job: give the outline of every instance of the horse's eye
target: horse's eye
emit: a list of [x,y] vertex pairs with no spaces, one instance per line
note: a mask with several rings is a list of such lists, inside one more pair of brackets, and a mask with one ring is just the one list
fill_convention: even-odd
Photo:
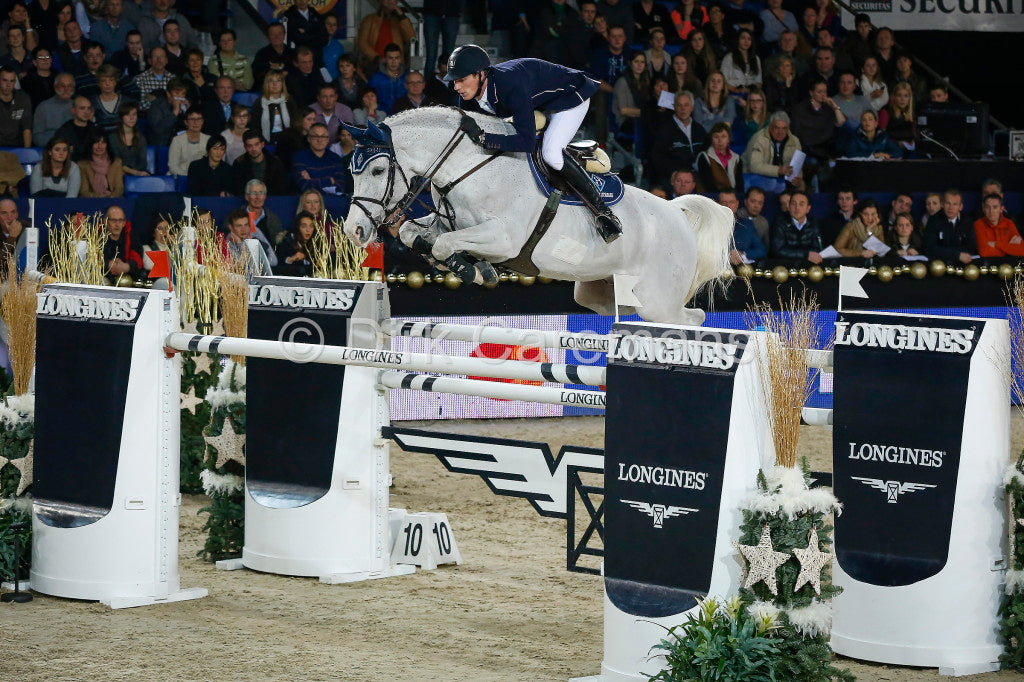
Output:
[[372,170],[371,173],[374,177],[384,174],[385,170],[384,168],[380,167],[379,167]]

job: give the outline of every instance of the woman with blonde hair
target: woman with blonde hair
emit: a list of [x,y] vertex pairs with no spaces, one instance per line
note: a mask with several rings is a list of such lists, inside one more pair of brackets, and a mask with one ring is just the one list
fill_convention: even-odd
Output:
[[879,114],[879,127],[886,132],[890,140],[896,143],[905,150],[914,150],[916,146],[916,120],[912,86],[906,82],[899,82],[894,86],[892,94],[887,104]]
[[709,130],[717,122],[725,122],[731,125],[732,121],[736,118],[737,110],[736,100],[729,96],[729,85],[723,74],[718,70],[709,75],[704,87],[703,96],[697,99],[694,103],[693,119],[699,123],[705,130]]
[[306,212],[313,216],[316,221],[320,221],[323,217],[325,213],[325,205],[323,196],[319,190],[315,189],[308,189],[300,194],[296,209],[296,220],[302,212]]
[[264,78],[261,95],[253,105],[250,111],[250,126],[259,129],[269,144],[276,144],[278,139],[292,124],[298,114],[297,107],[285,87],[284,71],[271,70]]
[[768,114],[767,99],[764,91],[760,86],[752,85],[747,96],[746,106],[736,118],[733,124],[733,147],[737,152],[742,154],[748,142],[754,134],[768,125]]

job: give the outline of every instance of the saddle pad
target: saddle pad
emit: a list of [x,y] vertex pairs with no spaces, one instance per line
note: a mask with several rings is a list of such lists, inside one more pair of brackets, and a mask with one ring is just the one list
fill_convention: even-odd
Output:
[[[598,174],[588,173],[599,190],[607,206],[612,206],[619,202],[624,196],[624,184],[616,174]],[[527,158],[531,172],[539,188],[546,198],[553,192],[553,188],[537,167],[532,155],[528,154]],[[564,194],[560,204],[579,206],[584,204],[575,193]]]

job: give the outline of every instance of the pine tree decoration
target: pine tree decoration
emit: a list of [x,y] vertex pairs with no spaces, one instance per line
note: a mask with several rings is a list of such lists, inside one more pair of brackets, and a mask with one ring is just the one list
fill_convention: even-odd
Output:
[[204,428],[210,423],[211,417],[210,407],[205,398],[209,390],[216,386],[220,371],[219,356],[201,353],[185,352],[182,357],[181,391],[182,395],[181,408],[180,474],[180,488],[182,493],[197,494],[204,492],[201,477],[206,448],[206,444],[203,435]]
[[209,514],[203,530],[209,533],[206,542],[198,555],[209,562],[240,557],[244,541],[244,475],[245,471],[244,438],[246,427],[245,370],[243,366],[228,360],[221,372],[217,387],[207,391],[206,398],[211,414],[209,423],[202,435],[205,448],[201,478],[203,489],[210,498],[210,503],[198,512]]

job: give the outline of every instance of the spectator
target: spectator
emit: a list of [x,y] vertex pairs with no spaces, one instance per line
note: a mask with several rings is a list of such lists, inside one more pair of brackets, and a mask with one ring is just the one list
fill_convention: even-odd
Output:
[[752,221],[737,214],[740,205],[736,191],[732,189],[724,189],[718,193],[718,203],[729,208],[733,212],[735,220],[734,231],[734,243],[729,255],[730,263],[735,266],[763,259],[767,256],[767,249],[760,238]]
[[947,86],[943,83],[939,82],[940,83],[934,83],[929,90],[929,102],[934,103],[944,103],[949,101],[949,91]]
[[719,64],[729,50],[731,34],[731,29],[725,23],[725,14],[721,2],[714,2],[708,5],[708,23],[703,26],[702,30]]
[[814,53],[818,49],[817,37],[817,11],[815,7],[811,6],[805,6],[800,15],[800,25],[798,31],[798,41],[800,45],[799,49],[801,53],[808,56]]
[[[323,123],[328,129],[331,143],[337,142],[338,128],[342,122],[350,124],[354,122],[353,111],[346,106],[337,102],[337,92],[332,84],[324,84],[321,88],[316,102],[310,107],[317,113],[317,123]],[[422,76],[417,73],[422,84]]]
[[846,120],[844,131],[851,132],[857,128],[862,112],[868,109],[872,109],[870,102],[862,95],[856,92],[857,84],[853,74],[848,72],[840,74],[839,83],[839,92],[833,99],[843,113]]
[[22,26],[12,25],[7,29],[8,45],[8,51],[0,56],[0,66],[9,66],[15,70],[19,78],[24,77],[34,65],[31,51],[26,48],[26,32]]
[[355,146],[355,142],[351,134],[347,128],[343,127],[339,129],[339,138],[337,143],[331,145],[330,149],[341,157],[341,165],[344,175],[344,182],[342,188],[343,193],[352,195],[354,183],[351,171],[351,161]]
[[681,52],[672,57],[671,64],[671,68],[667,74],[668,90],[674,93],[683,90],[687,90],[691,92],[698,92],[703,90],[703,85],[697,78],[694,73],[689,67],[689,62],[687,56]]
[[763,43],[769,44],[778,42],[783,32],[787,31],[792,32],[794,40],[799,27],[796,17],[789,11],[783,8],[783,0],[768,0],[766,9],[762,10],[759,15],[764,26],[764,30],[761,36]]
[[89,158],[91,151],[88,145],[89,140],[100,132],[92,121],[94,112],[89,99],[79,95],[74,98],[72,109],[72,118],[55,131],[57,135],[67,140],[71,146],[72,160],[77,161]]
[[76,76],[86,70],[83,62],[85,42],[82,29],[77,21],[73,19],[65,23],[63,28],[65,36],[65,41],[55,48],[55,54],[62,71],[71,73]]
[[204,158],[204,150],[208,148],[208,144],[211,137],[201,131],[203,123],[203,113],[197,106],[190,106],[185,113],[185,131],[177,135],[171,140],[168,155],[168,164],[169,174],[177,176],[187,175],[191,164],[196,161]]
[[[991,194],[996,194],[1001,197],[1004,197],[1002,184],[999,180],[990,177],[983,180],[980,189],[979,196],[982,200],[972,213],[970,219],[975,220],[985,217],[983,202],[984,198]],[[1004,214],[1006,213],[1004,205]],[[1015,225],[1018,222],[1014,220]],[[1012,216],[1009,216],[1013,220]]]
[[49,49],[40,47],[33,51],[33,67],[24,77],[20,78],[21,89],[29,95],[32,106],[37,107],[40,103],[54,95],[54,83],[57,73],[52,67],[52,57]]
[[674,27],[677,39],[672,42],[686,42],[692,31],[701,27],[708,22],[707,10],[696,0],[680,0],[672,11],[670,17]]
[[298,218],[302,211],[306,211],[319,220],[326,215],[325,203],[322,195],[317,189],[309,189],[302,192],[297,203],[296,212],[293,222],[293,229],[298,222]]
[[276,71],[269,71],[264,79],[261,97],[254,104],[250,112],[250,124],[258,129],[270,144],[277,144],[282,134],[292,126],[300,121],[298,108],[285,87],[284,73]]
[[[407,93],[396,100],[392,108],[392,114],[396,114],[406,110],[415,109],[427,106],[435,106],[443,104],[425,93],[426,80],[423,74],[418,71],[408,71],[406,77],[405,84]],[[345,106],[339,103],[338,106]]]
[[974,224],[974,228],[979,256],[986,257],[1024,256],[1024,242],[1014,222],[1005,214],[1002,195],[998,193],[990,193],[985,196],[982,202],[984,217],[977,220]]
[[626,40],[630,43],[634,42],[634,28],[635,24],[632,9],[629,2],[622,0],[599,0],[597,7],[597,12],[606,18],[609,27],[620,26],[624,28]]
[[951,264],[969,264],[978,250],[975,231],[969,221],[961,215],[963,204],[961,192],[956,189],[949,189],[943,194],[942,212],[936,214],[930,218],[924,236],[924,251],[930,258],[943,260]]
[[367,86],[361,94],[361,107],[356,109],[353,113],[355,124],[359,126],[365,127],[370,119],[379,124],[385,120],[387,113],[378,107],[377,93],[374,88]]
[[308,134],[310,129],[316,122],[316,114],[310,107],[303,107],[291,121],[291,125],[281,133],[276,144],[276,149],[275,153],[287,170],[291,171],[292,161],[297,153],[301,150],[308,148]]
[[91,41],[85,43],[83,58],[83,68],[75,75],[76,87],[76,93],[90,98],[98,93],[98,71],[104,62],[105,58],[102,46]]
[[737,212],[738,217],[750,220],[754,226],[759,238],[763,244],[768,245],[770,238],[770,226],[768,221],[762,214],[765,201],[765,193],[760,187],[751,187],[747,192],[742,207]]
[[320,88],[325,82],[319,70],[315,69],[315,60],[313,52],[307,47],[300,47],[296,52],[293,64],[294,68],[290,70],[286,78],[286,84],[287,90],[298,106],[308,106],[315,100]]
[[695,193],[697,190],[696,173],[691,168],[674,170],[671,175],[670,182],[673,191],[672,198],[675,198]]
[[[740,194],[743,190],[743,177],[742,162],[739,155],[732,152],[729,147],[731,140],[731,129],[729,124],[724,122],[718,122],[711,127],[710,134],[711,145],[697,157],[697,164],[698,174],[705,191],[712,192],[720,192],[731,189]],[[737,198],[735,211],[739,206]]]
[[235,160],[245,153],[243,136],[248,128],[250,116],[248,109],[238,103],[233,103],[229,125],[221,134],[225,139],[227,148],[225,159],[228,164],[234,164]]
[[226,142],[222,135],[211,135],[206,143],[206,156],[193,161],[189,165],[187,171],[187,194],[194,196],[216,196],[225,197],[232,196],[237,190],[237,182],[233,168],[225,159],[226,151]]
[[167,53],[168,63],[167,69],[174,74],[180,76],[184,74],[187,69],[187,55],[188,49],[181,42],[181,35],[180,26],[177,21],[173,19],[169,19],[163,24],[162,45]]
[[[356,64],[353,56],[346,54],[339,57],[337,61],[337,66],[339,74],[336,83],[339,95],[339,102],[353,110],[360,105],[360,93],[366,86],[366,82],[356,71]],[[433,97],[440,103],[446,103],[452,98],[446,86],[439,78],[433,80],[441,85],[443,94],[441,98]],[[433,89],[428,84],[428,92]]]
[[768,124],[768,113],[765,94],[760,86],[755,85],[751,87],[746,99],[746,105],[733,122],[732,128],[734,137],[732,147],[738,153],[743,153],[749,140],[760,130],[766,128]]
[[156,264],[149,258],[149,253],[155,251],[168,251],[168,241],[170,229],[170,225],[166,219],[159,218],[153,228],[151,241],[147,244],[143,244],[142,249],[143,270],[148,274]]
[[244,245],[246,239],[256,239],[262,247],[272,268],[278,264],[277,256],[274,249],[264,234],[258,229],[251,225],[248,211],[244,208],[238,208],[229,213],[226,220],[229,230],[225,243],[226,254],[233,259],[248,258]]
[[914,101],[919,102],[924,101],[927,96],[927,80],[914,71],[912,57],[908,54],[903,53],[898,56],[896,60],[896,67],[891,80],[887,84],[891,92],[899,82],[904,82],[910,85]]
[[633,4],[634,40],[639,43],[650,43],[655,31],[661,31],[663,37],[673,26],[670,14],[666,7],[652,0],[638,0]]
[[167,54],[165,48],[157,46],[151,50],[149,60],[150,68],[134,78],[134,83],[139,93],[140,111],[147,112],[152,104],[158,97],[158,91],[164,90],[173,76],[167,69]]
[[872,236],[885,243],[885,235],[877,205],[873,200],[869,199],[859,203],[855,217],[846,224],[835,241],[834,248],[844,257],[855,257],[871,258],[877,255],[877,252],[864,246],[865,242]]
[[69,159],[70,150],[68,142],[59,136],[52,136],[46,143],[42,160],[33,167],[30,179],[30,189],[32,197],[66,197],[71,198],[79,196],[81,177],[78,166]]
[[895,49],[895,42],[892,30],[886,27],[881,27],[876,31],[875,38],[875,49],[874,56],[877,60],[882,78],[887,81],[891,81],[895,70],[895,64],[898,53]]
[[606,18],[602,15],[596,13],[590,35],[590,39],[587,45],[588,51],[591,53],[602,50],[608,47],[609,43],[609,37],[608,33],[609,27]]
[[814,67],[805,74],[802,79],[804,87],[801,96],[805,98],[816,82],[823,81],[826,85],[826,94],[830,97],[838,93],[839,73],[835,67],[835,60],[834,53],[831,48],[820,47],[815,54]]
[[725,24],[731,32],[743,29],[749,30],[756,36],[760,36],[764,29],[763,23],[758,15],[763,6],[760,2],[747,3],[743,0],[725,0],[721,3],[725,16]]
[[137,22],[137,27],[142,36],[144,46],[146,50],[151,50],[160,44],[163,25],[167,20],[172,19],[178,22],[182,44],[187,47],[198,47],[198,37],[188,20],[175,10],[171,9],[175,0],[151,0],[151,8],[149,12],[142,13]]
[[[651,76],[647,69],[646,55],[638,50],[631,55],[628,70],[615,82],[612,101],[612,112],[615,118],[618,129],[622,133],[634,136],[634,140],[640,139],[637,123],[642,113],[642,107],[646,106],[651,96]],[[634,149],[638,154],[640,149]]]
[[921,255],[923,247],[923,240],[917,229],[911,213],[901,213],[896,215],[894,228],[889,232],[887,244],[896,255],[903,257]]
[[896,216],[902,213],[910,213],[913,206],[913,199],[908,193],[898,193],[891,203],[890,210],[885,222],[886,233],[891,231],[895,225]]
[[652,177],[656,182],[664,182],[670,179],[673,171],[680,169],[690,169],[695,168],[697,157],[707,146],[707,131],[691,117],[694,110],[693,95],[688,91],[679,91],[674,98],[674,115],[656,134],[657,143],[652,146],[651,153]]
[[344,172],[341,167],[340,157],[327,149],[329,142],[329,134],[325,125],[316,122],[310,129],[308,136],[309,147],[296,153],[292,163],[292,171],[295,184],[301,190],[314,188],[329,193],[338,193],[344,186]]
[[695,121],[701,124],[706,130],[718,122],[732,123],[736,117],[737,107],[735,99],[729,96],[729,85],[724,76],[721,72],[716,71],[710,74],[705,82],[703,97],[697,99],[693,116]]
[[780,59],[788,57],[792,62],[794,72],[799,79],[809,70],[810,66],[805,57],[800,53],[798,35],[796,31],[786,31],[781,34],[778,45],[775,46],[766,62],[765,69],[766,74],[771,74],[775,72]]
[[288,42],[297,49],[304,47],[309,49],[315,53],[319,53],[327,44],[329,38],[321,16],[318,10],[310,6],[309,0],[295,0],[283,16],[288,32]]
[[737,33],[733,46],[722,60],[721,69],[724,78],[728,85],[728,89],[731,94],[744,96],[753,85],[761,85],[763,77],[761,61],[755,50],[753,34],[750,30],[742,29]]
[[856,192],[848,186],[841,187],[836,194],[837,210],[824,220],[821,227],[822,238],[825,245],[834,244],[843,229],[853,218],[858,202]]
[[0,198],[0,231],[2,231],[2,241],[0,241],[0,257],[5,259],[13,255],[24,227],[19,217],[17,205],[11,198]]
[[817,25],[821,29],[827,30],[833,38],[839,39],[843,37],[846,31],[842,27],[839,7],[831,0],[816,0],[818,16]]
[[874,49],[873,29],[870,18],[867,14],[860,13],[855,16],[855,32],[846,36],[840,47],[841,52],[848,57],[857,69],[862,66],[867,57],[872,56]]
[[149,170],[146,137],[138,130],[138,105],[133,102],[128,102],[121,105],[118,111],[118,124],[108,137],[112,152],[121,159],[124,173],[135,176],[150,176]]
[[38,147],[44,146],[55,134],[58,129],[72,117],[72,96],[74,92],[74,77],[69,74],[59,74],[54,82],[55,95],[41,102],[35,110],[33,118],[33,144]]
[[208,66],[211,73],[216,76],[226,76],[233,79],[235,89],[239,91],[250,91],[253,86],[253,72],[248,58],[235,50],[237,35],[233,29],[225,29],[220,32],[218,40],[218,47]]
[[942,195],[935,192],[931,192],[926,195],[925,202],[925,213],[922,218],[921,223],[922,230],[926,228],[931,217],[942,211]]
[[869,100],[874,111],[880,111],[889,101],[888,87],[880,71],[878,61],[874,56],[867,57],[862,66],[862,74],[859,83],[860,90]]
[[690,34],[687,47],[683,51],[695,76],[702,84],[706,82],[709,75],[718,69],[718,60],[711,46],[703,29],[695,29]]
[[104,17],[92,23],[90,30],[90,39],[102,45],[105,53],[113,55],[125,45],[129,31],[135,30],[135,25],[129,21],[125,21],[122,16],[123,4],[122,0],[106,0],[104,7],[105,13]]
[[15,89],[17,78],[15,70],[8,66],[1,66],[0,71],[0,147],[32,147],[32,126],[33,118],[31,101],[25,93]]
[[[187,117],[192,107],[185,95],[186,89],[184,82],[178,78],[174,78],[169,81],[167,88],[162,97],[153,104],[148,117],[149,121],[149,128],[153,144],[160,146],[170,145],[175,134],[181,130],[188,128]],[[201,117],[202,110],[194,106]]]
[[893,90],[892,96],[884,109],[879,113],[879,127],[886,131],[890,139],[898,144],[903,150],[912,151],[916,149],[916,122],[914,101],[911,87],[905,83],[898,83]]
[[233,98],[235,91],[235,82],[230,76],[220,76],[215,80],[214,91],[215,97],[202,104],[204,123],[203,132],[209,135],[217,134],[224,130],[228,127],[232,111]]
[[774,231],[775,227],[790,220],[789,205],[793,190],[786,189],[777,195],[776,199],[778,203],[778,209],[775,217],[772,222],[772,230]]
[[244,186],[244,195],[246,202],[246,207],[250,220],[250,224],[255,226],[274,245],[280,244],[286,233],[283,228],[280,218],[274,213],[265,207],[265,203],[267,195],[267,186],[259,179],[249,179]]
[[542,4],[534,32],[534,41],[530,52],[531,56],[572,68],[579,68],[585,65],[587,46],[582,37],[589,33],[578,12],[563,0],[550,0]]
[[795,111],[796,105],[800,98],[798,82],[793,60],[787,56],[782,56],[775,63],[775,68],[765,82],[765,90],[768,110],[773,112],[783,111],[790,115]]
[[612,25],[608,32],[609,36],[608,46],[595,51],[591,54],[587,70],[589,75],[600,82],[600,89],[592,98],[591,110],[594,114],[597,141],[604,141],[608,136],[608,122],[609,98],[613,93],[615,81],[627,70],[627,56],[624,49],[626,42],[626,30],[621,26]]
[[363,72],[369,74],[377,71],[379,62],[385,58],[385,50],[392,44],[398,44],[403,60],[409,55],[408,47],[416,32],[410,20],[398,6],[397,0],[380,0],[379,11],[366,15],[359,24],[356,42],[362,63]]
[[119,206],[113,205],[107,209],[105,225],[107,234],[107,239],[103,248],[103,258],[108,277],[114,286],[132,286],[135,280],[141,276],[142,268],[142,257],[133,244],[131,238],[131,229],[123,209]]
[[838,105],[828,95],[826,82],[819,80],[813,82],[809,91],[810,98],[796,106],[792,122],[794,134],[800,139],[803,151],[807,154],[804,177],[812,177],[819,169],[824,170],[828,159],[834,156],[834,150],[838,129],[842,128],[846,120]]
[[804,259],[819,265],[823,261],[819,253],[823,248],[819,226],[816,219],[810,215],[810,200],[807,194],[797,189],[791,195],[788,205],[788,217],[774,224],[772,236],[772,255],[779,258]]
[[21,52],[30,52],[38,46],[38,36],[31,23],[26,5],[22,0],[14,0],[7,5],[7,19],[0,23],[0,53],[13,53],[15,45],[11,40],[11,29],[20,29],[19,37],[22,41],[18,47]]
[[[186,68],[182,78],[186,85],[187,96],[190,101],[203,104],[217,99],[215,77],[209,72],[204,63],[204,54],[200,49],[193,48],[186,51]],[[232,93],[234,88],[232,83]]]
[[878,121],[877,114],[871,109],[867,109],[861,114],[859,127],[845,145],[844,155],[850,158],[872,158],[881,160],[898,159],[902,157],[902,149],[888,137],[885,131],[878,128]]
[[149,68],[145,55],[141,33],[136,30],[129,30],[126,36],[123,49],[113,53],[109,62],[117,67],[123,76],[132,79],[144,72]]
[[87,197],[120,197],[124,195],[124,174],[122,162],[111,154],[107,140],[104,134],[98,133],[88,141],[89,157],[78,162],[81,178],[81,185],[80,196]]
[[794,170],[791,164],[794,153],[801,148],[800,140],[790,132],[789,116],[783,110],[772,114],[769,120],[769,126],[755,134],[748,145],[743,158],[744,166],[747,170],[744,175],[745,187],[759,187],[767,192],[780,193],[786,189],[787,178],[794,176],[788,181],[798,188],[804,184],[800,175],[793,176]]
[[405,84],[405,68],[402,62],[402,53],[397,44],[391,44],[386,47],[384,59],[381,63],[379,70],[369,77],[368,85],[376,91],[379,107],[390,114],[394,102],[399,98],[407,94]]
[[53,0],[36,0],[27,8],[28,12],[30,25],[37,33],[41,40],[45,39],[44,33],[46,29],[57,25],[57,11],[62,6]]
[[265,150],[265,141],[258,131],[250,129],[244,133],[243,138],[245,153],[237,159],[233,164],[239,185],[239,193],[244,193],[245,184],[253,180],[258,180],[262,182],[265,188],[271,195],[278,196],[286,194],[288,189],[287,176],[284,166],[278,158]]
[[115,90],[119,76],[117,68],[109,64],[102,64],[97,72],[97,78],[98,92],[91,99],[95,117],[95,123],[104,133],[108,133],[115,129],[119,121],[118,112],[121,106],[128,100]]
[[303,211],[298,214],[293,232],[289,233],[282,233],[282,239],[276,250],[278,258],[278,268],[274,273],[282,276],[305,277],[312,277],[313,270],[310,255],[310,246],[314,237],[315,225],[315,219],[310,213]]
[[[61,2],[57,9],[56,18],[56,22],[48,23],[46,27],[43,31],[42,40],[42,44],[52,51],[67,40],[65,29],[67,22],[74,19],[74,9],[72,3]],[[59,58],[55,60],[55,67],[59,61]],[[37,2],[31,4],[35,6]]]
[[266,75],[271,71],[284,71],[294,62],[294,51],[286,42],[286,29],[282,23],[271,23],[266,30],[268,44],[258,50],[255,55],[252,64],[252,69],[255,82],[263,83]]
[[337,37],[339,26],[339,20],[337,15],[329,11],[327,14],[323,15],[323,19],[325,30],[328,36],[328,41],[326,46],[321,53],[321,59],[325,69],[331,81],[338,79],[337,60],[345,51],[345,47],[341,40]]
[[647,61],[647,67],[651,76],[660,75],[666,78],[671,70],[672,55],[665,50],[666,40],[666,34],[664,29],[655,27],[650,32],[650,47],[644,51]]

